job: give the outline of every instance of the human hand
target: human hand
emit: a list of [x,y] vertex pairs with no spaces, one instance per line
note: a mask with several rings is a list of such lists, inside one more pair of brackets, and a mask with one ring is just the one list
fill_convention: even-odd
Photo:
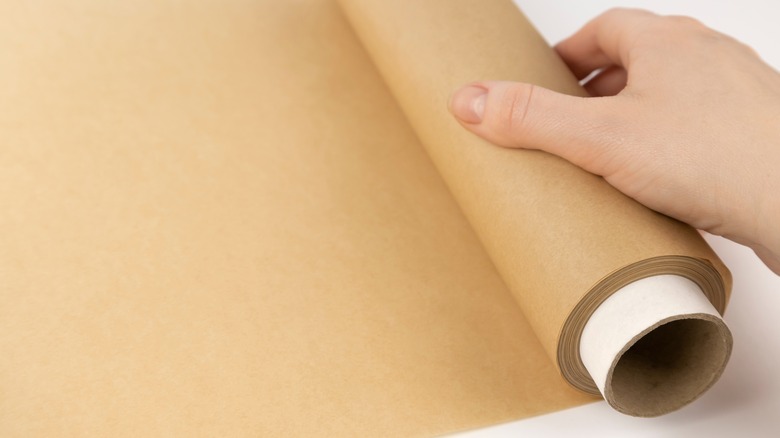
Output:
[[465,128],[499,146],[544,150],[562,157],[592,173],[603,176],[614,187],[648,207],[696,227],[750,246],[772,270],[780,275],[780,74],[762,61],[752,49],[687,17],[662,17],[643,10],[613,9],[590,21],[581,30],[557,45],[555,49],[579,80],[599,70],[585,85],[591,98],[568,96],[531,84],[493,81],[470,83],[454,93],[449,108]]

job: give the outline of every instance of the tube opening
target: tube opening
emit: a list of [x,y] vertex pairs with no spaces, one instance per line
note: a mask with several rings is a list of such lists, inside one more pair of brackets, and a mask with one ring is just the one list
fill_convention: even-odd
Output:
[[607,399],[617,410],[635,416],[652,417],[674,411],[696,399],[718,380],[729,358],[731,350],[731,334],[721,319],[690,317],[662,324],[642,336],[616,360],[606,387]]

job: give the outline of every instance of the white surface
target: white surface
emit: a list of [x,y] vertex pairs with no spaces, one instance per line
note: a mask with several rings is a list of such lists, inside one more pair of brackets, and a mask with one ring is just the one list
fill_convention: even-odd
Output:
[[[731,270],[734,278],[732,297],[724,318],[734,335],[734,348],[731,359],[720,381],[699,400],[679,411],[658,418],[644,419],[629,417],[614,411],[603,402],[457,435],[472,438],[519,437],[563,437],[568,436],[605,438],[612,437],[780,437],[780,278],[769,271],[749,249],[717,237],[705,236]],[[661,14],[689,15],[752,46],[770,64],[780,70],[780,2],[767,0],[625,1],[591,0],[587,1],[515,0],[548,40],[554,43],[571,34],[589,19],[612,7],[620,6],[645,8]]]
[[636,281],[618,290],[597,308],[584,327],[580,343],[580,353],[583,363],[603,396],[610,367],[623,349],[639,334],[667,318],[680,315],[709,314],[719,318],[719,314],[696,284],[686,278],[675,275],[657,275]]

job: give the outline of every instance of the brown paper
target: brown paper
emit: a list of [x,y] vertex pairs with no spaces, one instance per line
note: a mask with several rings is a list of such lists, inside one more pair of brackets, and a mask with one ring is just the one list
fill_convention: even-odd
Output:
[[495,79],[528,82],[574,95],[585,95],[574,77],[510,1],[429,0],[425,1],[340,0],[350,20],[450,189],[463,210],[542,343],[569,382],[581,390],[598,393],[579,358],[579,337],[586,320],[600,302],[624,285],[650,275],[679,274],[696,282],[718,310],[723,312],[730,289],[730,273],[694,229],[644,207],[610,187],[603,179],[588,173],[558,158],[539,151],[520,151],[491,147],[460,127],[448,113],[442,111],[451,92],[463,84],[480,79]]
[[[566,336],[616,286],[646,274],[647,265],[689,270],[724,303],[718,272],[728,281],[727,272],[692,230],[634,204],[598,179],[550,156],[490,148],[456,127],[443,108],[448,92],[462,81],[485,77],[532,80],[578,92],[571,79],[510,5],[499,2],[348,3],[350,15],[393,93],[388,88],[336,5],[330,1],[152,1],[128,2],[41,0],[0,4],[0,407],[0,436],[425,436],[481,426],[565,408],[594,400],[566,384],[548,353],[565,369],[560,346],[579,341]],[[484,32],[481,42],[464,43],[464,35]],[[473,60],[464,64],[455,49]]]

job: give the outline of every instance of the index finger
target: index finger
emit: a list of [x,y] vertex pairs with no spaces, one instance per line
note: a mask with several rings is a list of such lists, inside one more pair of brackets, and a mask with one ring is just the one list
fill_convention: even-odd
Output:
[[594,18],[573,35],[557,44],[555,48],[558,53],[578,79],[583,79],[596,69],[617,65],[628,69],[631,61],[631,49],[635,43],[640,32],[646,29],[647,24],[661,17],[647,10],[636,9],[614,8]]

